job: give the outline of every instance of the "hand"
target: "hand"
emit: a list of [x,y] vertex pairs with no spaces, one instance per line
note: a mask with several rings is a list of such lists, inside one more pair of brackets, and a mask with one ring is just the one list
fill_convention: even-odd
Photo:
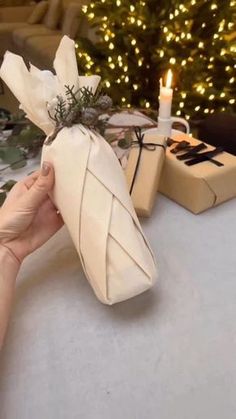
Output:
[[54,182],[54,171],[52,166],[45,162],[40,172],[36,172],[19,182],[13,187],[0,211],[0,246],[5,248],[21,263],[25,257],[41,246],[62,227],[63,223],[62,219],[54,205],[50,199],[48,194],[52,189]]

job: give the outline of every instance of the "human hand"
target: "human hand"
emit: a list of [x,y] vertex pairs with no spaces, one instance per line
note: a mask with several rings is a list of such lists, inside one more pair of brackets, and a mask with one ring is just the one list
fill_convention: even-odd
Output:
[[0,249],[3,247],[9,250],[16,259],[21,263],[25,257],[41,246],[62,227],[63,223],[62,219],[54,205],[50,199],[48,194],[52,189],[54,182],[54,171],[52,166],[45,162],[42,167],[41,171],[36,172],[16,184],[10,192],[0,211]]

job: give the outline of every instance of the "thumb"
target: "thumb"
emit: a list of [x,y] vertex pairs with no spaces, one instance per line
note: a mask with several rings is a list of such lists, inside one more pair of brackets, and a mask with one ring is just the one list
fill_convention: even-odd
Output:
[[52,188],[54,183],[54,172],[53,168],[49,163],[45,162],[44,162],[41,169],[40,173],[37,179],[32,186],[25,195],[25,203],[27,207],[33,210],[37,210],[38,208],[43,202]]

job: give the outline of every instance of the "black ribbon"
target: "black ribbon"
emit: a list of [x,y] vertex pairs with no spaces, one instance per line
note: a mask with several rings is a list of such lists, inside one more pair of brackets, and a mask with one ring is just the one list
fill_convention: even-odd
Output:
[[220,166],[224,166],[223,163],[219,162],[216,160],[215,160],[211,158],[223,152],[224,151],[223,147],[217,147],[211,151],[209,151],[202,153],[196,153],[194,157],[192,159],[185,162],[186,165],[190,166],[201,163],[202,162],[209,161],[215,164],[220,167]]
[[143,149],[150,151],[155,151],[157,147],[161,147],[165,152],[165,147],[163,144],[149,143],[144,143],[144,139],[145,135],[142,131],[141,127],[135,127],[134,130],[137,140],[133,141],[132,140],[131,147],[139,146],[139,152],[137,161],[132,182],[130,189],[130,194],[132,194],[133,189],[137,175],[141,159]]
[[185,150],[187,152],[183,154],[176,156],[177,159],[182,161],[187,160],[185,163],[186,165],[190,166],[201,163],[201,162],[208,161],[220,167],[224,166],[224,164],[212,158],[214,156],[224,151],[222,147],[217,147],[216,149],[202,153],[198,153],[207,147],[207,145],[203,143],[199,143],[198,145],[194,146],[190,146],[189,142],[184,140],[180,141],[174,140],[170,138],[167,138],[167,146],[169,147],[176,143],[178,144],[171,150],[171,153],[176,154]]
[[207,148],[206,144],[202,143],[197,144],[199,145],[193,146],[191,147],[189,151],[185,153],[178,156],[177,157],[178,160],[187,160],[199,155],[199,152]]

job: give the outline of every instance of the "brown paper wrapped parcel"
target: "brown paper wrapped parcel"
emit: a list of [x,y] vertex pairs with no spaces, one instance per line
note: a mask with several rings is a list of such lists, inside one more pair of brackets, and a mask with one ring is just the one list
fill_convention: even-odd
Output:
[[[200,213],[212,207],[214,207],[236,196],[236,157],[228,153],[224,152],[214,157],[214,159],[224,164],[220,167],[211,162],[207,161],[191,166],[187,166],[184,162],[177,159],[175,154],[171,153],[171,149],[176,145],[171,146],[166,149],[166,158],[158,191],[192,212],[196,214]],[[193,145],[197,145],[200,141],[185,134],[176,134],[171,137],[179,141],[184,140],[188,141]],[[211,151],[215,148],[209,145],[207,150]]]
[[146,131],[143,135],[143,148],[141,149],[134,136],[133,141],[136,143],[131,148],[126,168],[125,169],[125,173],[133,204],[138,216],[144,217],[148,217],[151,215],[156,198],[156,192],[158,189],[165,157],[166,137],[160,134],[154,133],[150,129],[150,132]]
[[[96,132],[78,124],[68,128],[63,128],[50,145],[44,145],[42,159],[53,164],[55,171],[55,185],[53,193],[53,199],[67,226],[81,260],[85,274],[98,298],[105,304],[112,304],[135,296],[150,288],[157,276],[156,266],[153,255],[140,226],[131,201],[123,172],[113,151],[106,141]],[[1,68],[1,76],[20,102],[29,119],[38,126],[49,136],[55,129],[54,121],[48,116],[48,105],[56,103],[58,94],[65,96],[65,86],[75,87],[76,91],[84,86],[89,87],[95,92],[97,88],[100,78],[96,76],[86,77],[79,77],[77,67],[74,42],[64,36],[57,51],[54,66],[56,73],[55,77],[50,71],[41,71],[32,66],[28,70],[20,56],[7,52]]]

